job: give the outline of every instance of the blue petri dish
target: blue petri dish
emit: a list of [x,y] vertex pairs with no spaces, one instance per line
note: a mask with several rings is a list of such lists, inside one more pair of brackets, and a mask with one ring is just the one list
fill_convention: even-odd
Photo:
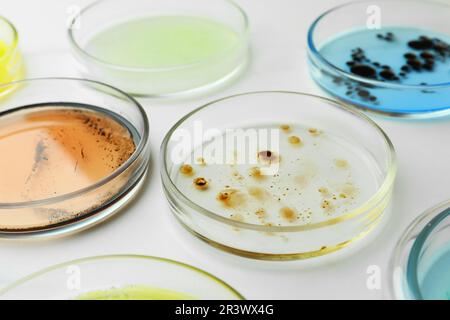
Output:
[[400,241],[394,254],[391,265],[392,273],[391,291],[394,298],[420,300],[450,300],[450,200],[428,211],[413,222]]
[[442,3],[420,0],[380,0],[352,2],[332,9],[324,13],[313,22],[308,33],[308,51],[310,72],[317,84],[332,96],[348,104],[367,110],[392,116],[405,117],[430,117],[450,114],[450,25],[446,22],[450,14],[450,6]]

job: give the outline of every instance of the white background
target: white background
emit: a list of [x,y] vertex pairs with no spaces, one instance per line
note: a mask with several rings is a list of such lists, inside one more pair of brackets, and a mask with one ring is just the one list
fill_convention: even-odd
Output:
[[[323,11],[342,2],[342,0],[237,0],[249,15],[251,27],[252,62],[247,72],[234,84],[212,95],[199,99],[175,103],[143,101],[150,118],[152,161],[149,178],[141,195],[125,210],[109,221],[78,235],[56,240],[25,242],[0,241],[0,287],[38,269],[67,260],[88,256],[121,253],[129,253],[161,256],[185,262],[201,268],[223,279],[249,299],[301,299],[328,298],[378,299],[383,297],[383,290],[369,290],[366,286],[368,265],[379,265],[383,274],[395,243],[407,225],[424,210],[450,197],[450,118],[428,121],[400,121],[396,119],[373,118],[392,139],[397,151],[399,168],[392,209],[393,214],[383,232],[373,241],[357,253],[331,264],[307,267],[259,262],[255,263],[217,251],[194,239],[178,226],[172,217],[162,192],[158,160],[160,144],[165,133],[184,114],[210,100],[245,91],[278,89],[292,90],[322,94],[309,77],[306,63],[305,42],[307,29],[312,20]],[[91,1],[67,0],[0,0],[0,14],[14,22],[20,34],[20,45],[27,61],[28,76],[77,76],[70,53],[65,31],[68,18],[67,8],[71,5],[84,5]]]

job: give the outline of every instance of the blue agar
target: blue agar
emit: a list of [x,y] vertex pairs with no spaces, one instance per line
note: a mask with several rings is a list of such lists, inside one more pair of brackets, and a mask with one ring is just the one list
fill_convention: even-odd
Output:
[[450,243],[448,229],[449,225],[447,224],[450,217],[450,207],[431,219],[417,236],[409,254],[407,270],[407,280],[412,297],[416,299],[435,300],[450,300]]
[[318,60],[314,62],[321,72],[313,72],[313,76],[322,87],[334,96],[349,103],[388,113],[410,114],[442,111],[450,108],[450,35],[443,34],[416,28],[398,27],[386,28],[379,30],[357,29],[337,35],[320,46],[319,52],[322,57],[336,68],[351,74],[371,80],[379,81],[380,86],[355,81],[345,77],[322,61]]
[[424,299],[437,300],[450,300],[450,243],[448,243],[446,248],[439,254],[435,254],[433,260],[428,268],[424,271],[423,277],[421,281],[420,286],[421,293]]

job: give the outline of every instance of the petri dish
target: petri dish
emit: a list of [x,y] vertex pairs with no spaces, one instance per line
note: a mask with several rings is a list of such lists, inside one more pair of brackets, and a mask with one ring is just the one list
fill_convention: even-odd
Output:
[[[18,33],[14,26],[5,18],[0,16],[0,84],[7,83],[21,79],[24,75],[24,65],[21,54],[18,48]],[[6,93],[4,89],[0,93],[0,97]]]
[[192,300],[196,299],[239,300],[244,299],[237,291],[221,280],[206,272],[184,263],[162,258],[137,255],[111,255],[92,257],[70,261],[47,268],[30,275],[0,290],[0,299],[5,300],[19,299],[24,300],[67,300],[71,299],[98,300]]
[[128,1],[126,7],[121,0],[106,0],[96,2],[83,10],[72,20],[68,32],[74,55],[80,63],[80,72],[86,77],[105,81],[135,96],[158,97],[174,96],[179,94],[192,95],[198,94],[235,79],[246,66],[248,58],[248,23],[247,16],[239,6],[228,0],[156,0],[150,1],[134,0]]
[[19,238],[49,236],[78,231],[106,219],[127,203],[138,191],[146,174],[149,158],[148,135],[149,128],[146,113],[134,99],[115,88],[93,81],[65,78],[44,78],[19,81],[0,86],[0,90],[8,91],[13,86],[15,93],[0,100],[0,184],[0,238]]
[[363,115],[329,99],[293,92],[254,92],[229,97],[206,104],[181,119],[166,135],[161,148],[162,182],[171,209],[182,225],[198,237],[216,247],[231,253],[255,259],[276,260],[306,259],[332,253],[365,236],[386,216],[396,172],[394,149],[388,138],[376,124]]
[[413,221],[407,229],[399,241],[391,258],[389,276],[389,293],[391,298],[413,300],[450,300],[450,199],[428,210]]
[[450,26],[446,22],[450,13],[450,5],[433,1],[411,0],[380,0],[378,1],[361,1],[348,3],[325,12],[314,21],[308,32],[308,51],[310,71],[315,82],[332,96],[344,102],[362,109],[396,117],[419,118],[448,115],[450,108]]

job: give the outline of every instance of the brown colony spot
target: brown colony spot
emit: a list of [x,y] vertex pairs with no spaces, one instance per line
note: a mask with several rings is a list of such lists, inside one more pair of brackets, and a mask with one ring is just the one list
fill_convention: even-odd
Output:
[[334,209],[334,206],[332,204],[329,200],[323,200],[321,204],[321,208],[325,210],[324,211],[327,213],[331,213]]
[[199,177],[194,179],[193,183],[196,188],[200,190],[205,190],[209,187],[208,182],[205,178]]
[[261,179],[265,177],[262,173],[260,168],[258,167],[252,167],[251,169],[250,167],[250,172],[249,174],[252,178],[257,179]]
[[234,208],[242,205],[246,203],[246,198],[245,194],[240,191],[236,189],[229,188],[219,192],[216,198],[217,200],[227,207]]
[[255,215],[260,219],[262,219],[266,217],[266,213],[265,209],[261,208],[257,210],[256,209]]
[[358,192],[358,188],[356,187],[351,183],[347,183],[339,187],[340,194],[342,194],[349,198],[354,199],[356,196]]
[[348,168],[348,162],[346,160],[342,159],[336,159],[335,158],[334,163],[337,168],[341,168],[343,169]]
[[240,181],[245,179],[245,177],[238,172],[240,171],[235,170],[232,172],[232,176],[238,180]]
[[280,129],[286,133],[288,133],[292,131],[291,127],[289,125],[285,124],[283,125],[282,126],[281,124]]
[[290,136],[288,140],[289,142],[290,143],[294,145],[298,145],[301,144],[301,139],[299,137],[295,136]]
[[253,187],[248,187],[248,191],[249,195],[255,198],[260,201],[261,201],[265,200],[268,196],[268,192],[265,190],[259,187],[251,186]]
[[324,187],[320,187],[318,190],[318,192],[322,194],[324,196],[329,196],[330,193],[329,192],[328,188]]
[[321,133],[318,129],[314,128],[310,128],[309,127],[308,132],[311,136],[319,136]]
[[280,161],[280,157],[274,152],[269,150],[264,150],[266,151],[260,151],[258,154],[258,159],[262,161],[263,162],[270,164],[279,162]]
[[180,166],[180,172],[185,175],[192,175],[194,172],[193,167],[191,165],[187,164]]
[[206,162],[204,158],[202,157],[200,157],[196,159],[197,163],[198,164],[202,166],[205,166],[206,164]]
[[284,207],[280,209],[280,217],[290,222],[293,222],[298,219],[298,215],[294,209],[288,207]]

